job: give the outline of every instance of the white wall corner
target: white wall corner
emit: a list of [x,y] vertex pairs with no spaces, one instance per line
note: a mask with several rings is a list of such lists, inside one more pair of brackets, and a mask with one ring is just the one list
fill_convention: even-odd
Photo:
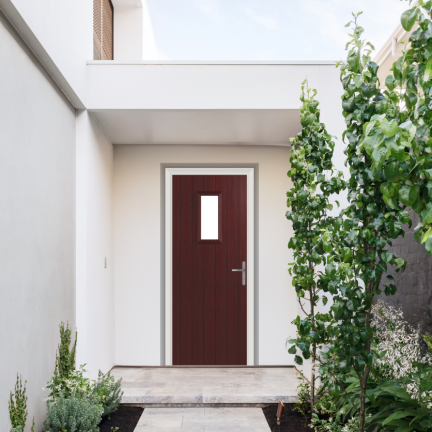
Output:
[[87,261],[87,161],[87,147],[88,125],[88,113],[84,110],[77,111],[76,124],[76,325],[79,335],[79,342],[77,346],[76,364],[79,365],[87,363]]

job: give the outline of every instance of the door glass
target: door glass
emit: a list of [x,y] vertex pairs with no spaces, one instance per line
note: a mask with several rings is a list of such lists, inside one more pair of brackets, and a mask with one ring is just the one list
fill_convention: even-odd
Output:
[[219,196],[201,196],[201,240],[218,240],[218,204]]

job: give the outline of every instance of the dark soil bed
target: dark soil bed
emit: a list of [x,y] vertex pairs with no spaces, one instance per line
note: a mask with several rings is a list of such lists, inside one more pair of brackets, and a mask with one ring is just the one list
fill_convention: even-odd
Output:
[[272,404],[262,409],[265,416],[271,431],[274,432],[310,432],[314,430],[308,426],[310,423],[310,416],[305,417],[300,414],[294,410],[294,404],[285,404],[285,409],[283,415],[281,419],[281,424],[279,427],[277,424],[276,414],[277,410],[277,404]]
[[99,425],[100,432],[111,432],[117,427],[119,428],[118,432],[133,432],[139,420],[144,409],[139,407],[129,406],[120,405],[118,409],[110,415],[110,420],[106,416]]

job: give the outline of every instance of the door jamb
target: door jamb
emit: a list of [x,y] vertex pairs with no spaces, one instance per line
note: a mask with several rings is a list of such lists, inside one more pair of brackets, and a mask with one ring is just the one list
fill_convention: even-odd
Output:
[[172,349],[173,341],[172,328],[173,322],[172,291],[172,255],[173,251],[172,242],[172,175],[247,175],[247,294],[247,365],[250,366],[254,365],[254,168],[165,168],[165,366],[172,366]]

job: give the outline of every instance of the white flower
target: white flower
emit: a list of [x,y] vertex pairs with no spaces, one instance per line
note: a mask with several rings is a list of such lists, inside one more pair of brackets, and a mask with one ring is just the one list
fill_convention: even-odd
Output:
[[403,314],[401,309],[396,309],[379,300],[377,304],[373,306],[372,310],[373,316],[372,324],[376,329],[376,333],[378,340],[378,350],[384,355],[378,361],[378,365],[381,366],[381,371],[385,377],[392,379],[402,379],[406,382],[405,387],[407,391],[413,399],[419,399],[419,381],[416,377],[419,365],[432,365],[432,357],[429,352],[423,356],[421,352],[421,336],[419,327],[416,329],[408,324],[403,318]]

